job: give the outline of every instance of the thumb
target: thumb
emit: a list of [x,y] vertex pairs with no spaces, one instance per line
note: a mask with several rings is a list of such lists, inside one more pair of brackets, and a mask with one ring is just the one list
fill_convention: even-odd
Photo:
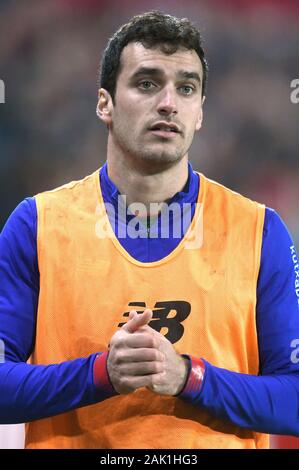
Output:
[[129,316],[129,320],[122,328],[128,332],[133,333],[138,329],[143,326],[149,323],[153,315],[152,310],[148,309],[146,309],[143,313],[139,314],[135,311],[134,310],[130,312]]

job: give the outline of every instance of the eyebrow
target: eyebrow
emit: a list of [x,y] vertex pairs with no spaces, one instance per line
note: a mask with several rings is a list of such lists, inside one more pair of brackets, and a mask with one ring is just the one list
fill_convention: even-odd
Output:
[[[141,67],[131,76],[130,81],[135,80],[142,77],[143,76],[159,76],[161,77],[165,75],[162,69],[149,67]],[[196,80],[200,85],[201,83],[201,79],[198,73],[194,71],[179,70],[177,73],[178,78],[183,79],[191,79]]]

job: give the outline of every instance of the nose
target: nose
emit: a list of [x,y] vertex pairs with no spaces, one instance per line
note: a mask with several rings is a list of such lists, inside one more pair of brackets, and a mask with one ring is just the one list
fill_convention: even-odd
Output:
[[175,91],[169,88],[166,89],[166,88],[161,91],[161,93],[159,97],[159,101],[157,106],[157,110],[160,115],[167,116],[173,114],[177,114],[177,107],[175,95]]

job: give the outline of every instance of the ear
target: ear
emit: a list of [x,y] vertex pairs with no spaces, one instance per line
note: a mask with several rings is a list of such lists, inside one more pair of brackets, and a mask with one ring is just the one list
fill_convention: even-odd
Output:
[[195,130],[196,128],[196,131],[200,130],[201,126],[202,126],[203,114],[203,105],[205,100],[205,96],[203,96],[201,106],[196,123]]
[[110,125],[112,121],[112,117],[113,105],[112,98],[110,94],[106,89],[102,88],[100,88],[98,92],[98,101],[97,105],[96,112],[99,118],[108,126]]

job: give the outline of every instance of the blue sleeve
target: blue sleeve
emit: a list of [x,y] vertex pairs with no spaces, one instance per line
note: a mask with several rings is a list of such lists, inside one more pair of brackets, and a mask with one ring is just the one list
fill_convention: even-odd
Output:
[[298,260],[292,240],[284,224],[274,210],[266,209],[260,271],[257,289],[257,301],[256,318],[260,360],[260,375],[256,376],[238,373],[216,367],[205,361],[206,369],[202,386],[199,392],[192,395],[191,402],[195,405],[205,408],[220,419],[228,420],[241,427],[265,433],[299,435],[299,315],[297,282],[299,274]]
[[0,236],[0,417],[0,423],[4,424],[25,422],[54,415],[101,401],[105,396],[95,386],[93,382],[93,363],[97,354],[93,354],[88,357],[53,365],[31,365],[26,363],[34,346],[36,318],[39,290],[39,279],[36,242],[37,224],[36,204],[34,198],[28,198],[23,201],[10,216]]
[[264,375],[276,373],[288,373],[294,371],[299,371],[299,356],[297,362],[290,360],[294,343],[299,337],[299,292],[296,288],[296,280],[299,285],[299,265],[296,270],[298,260],[293,241],[284,223],[276,212],[271,209],[266,209],[266,220],[264,226],[264,234],[261,259],[261,264],[257,292],[257,304],[256,317],[260,359],[260,373]]

